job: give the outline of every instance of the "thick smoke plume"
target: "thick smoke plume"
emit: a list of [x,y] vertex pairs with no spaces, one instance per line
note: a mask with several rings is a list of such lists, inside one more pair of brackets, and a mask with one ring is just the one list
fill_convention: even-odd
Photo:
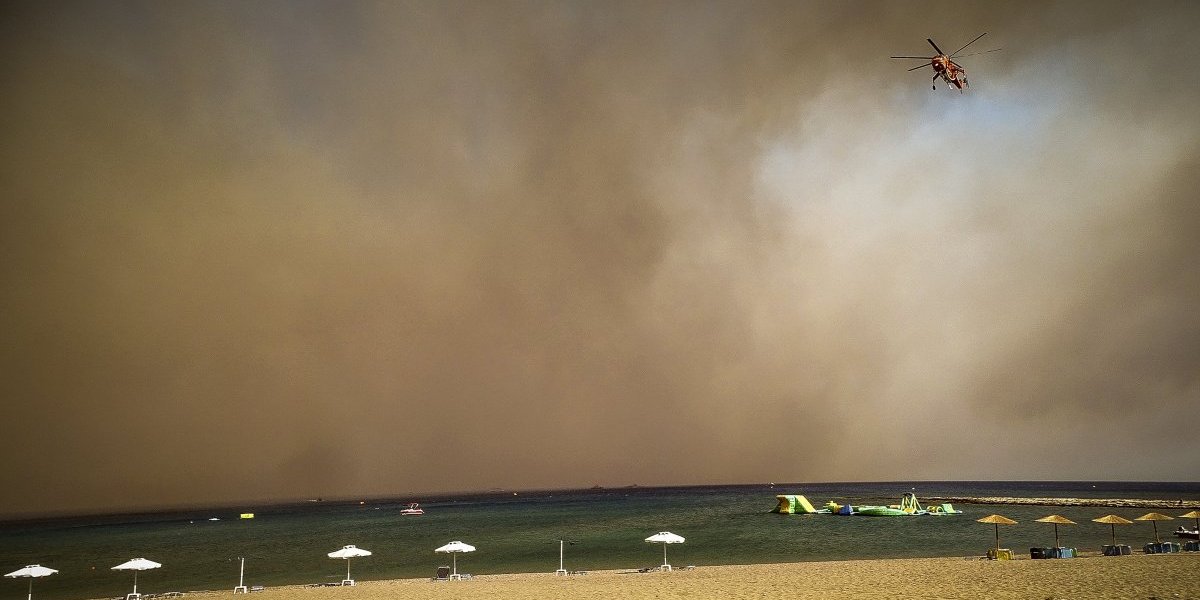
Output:
[[[0,437],[0,515],[312,497],[350,497],[474,489],[781,481],[1028,478],[1075,479],[1184,479],[1200,472],[1200,455],[1161,442],[1194,438],[1200,398],[1200,50],[1195,3],[981,3],[561,2],[10,3],[3,8],[0,113],[0,320],[5,434]],[[969,93],[929,89],[930,71],[888,55],[928,53],[927,36],[949,51],[987,30],[977,50],[1005,49],[967,58]]]

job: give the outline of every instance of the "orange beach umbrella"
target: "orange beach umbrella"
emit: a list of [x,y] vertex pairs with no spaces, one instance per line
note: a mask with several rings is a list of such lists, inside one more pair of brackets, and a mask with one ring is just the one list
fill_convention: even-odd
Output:
[[1055,548],[1060,547],[1058,529],[1058,525],[1062,524],[1065,525],[1075,525],[1076,523],[1060,515],[1055,514],[1040,518],[1034,521],[1054,524],[1055,530]]
[[998,524],[1014,525],[1018,522],[997,514],[993,514],[976,520],[977,522],[995,524],[995,531],[996,549],[998,554],[999,548]]
[[1112,537],[1113,545],[1116,546],[1115,529],[1115,524],[1127,525],[1131,525],[1132,521],[1119,516],[1110,514],[1096,519],[1092,519],[1092,521],[1106,524],[1110,524],[1112,531]]
[[1156,522],[1159,521],[1173,520],[1173,517],[1159,513],[1152,512],[1137,518],[1133,520],[1142,521],[1151,521],[1153,525],[1156,539],[1156,543],[1161,543],[1161,540],[1158,535]]

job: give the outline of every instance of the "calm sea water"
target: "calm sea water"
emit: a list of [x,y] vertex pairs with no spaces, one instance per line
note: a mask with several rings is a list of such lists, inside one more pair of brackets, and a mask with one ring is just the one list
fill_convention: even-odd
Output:
[[[1108,512],[1132,518],[1148,511],[1141,509],[959,505],[964,514],[944,517],[850,517],[770,514],[777,493],[802,493],[818,506],[829,500],[859,504],[895,504],[903,492],[915,491],[919,497],[935,495],[1142,498],[1171,500],[1200,498],[1199,483],[1068,483],[1024,482],[944,483],[788,484],[677,488],[645,488],[479,495],[421,499],[425,516],[401,517],[404,502],[330,503],[245,508],[257,514],[254,520],[238,520],[238,509],[64,519],[0,524],[0,568],[4,573],[35,562],[60,570],[60,574],[35,581],[34,598],[49,600],[116,597],[131,591],[132,574],[109,569],[131,558],[146,557],[165,566],[139,575],[138,588],[143,593],[231,588],[238,582],[238,556],[246,557],[246,585],[273,585],[340,581],[346,564],[325,555],[350,543],[375,553],[350,564],[355,580],[433,576],[437,566],[450,561],[432,550],[455,539],[477,546],[477,552],[459,556],[459,571],[479,574],[514,572],[550,572],[558,567],[559,538],[567,539],[565,567],[569,570],[624,569],[660,564],[662,548],[642,541],[657,531],[673,531],[688,540],[667,550],[672,565],[701,565],[901,557],[966,556],[982,554],[993,543],[994,527],[973,521],[995,511],[1021,522],[1001,529],[1002,545],[1016,549],[1053,545],[1053,526],[1032,521],[1055,512],[1080,523],[1059,528],[1063,544],[1093,550],[1110,540],[1110,527],[1089,521]],[[1118,540],[1137,545],[1153,539],[1151,524],[1141,522],[1117,529]],[[24,596],[27,579],[1,581],[2,598]],[[1160,523],[1160,532],[1167,534],[1183,521]]]

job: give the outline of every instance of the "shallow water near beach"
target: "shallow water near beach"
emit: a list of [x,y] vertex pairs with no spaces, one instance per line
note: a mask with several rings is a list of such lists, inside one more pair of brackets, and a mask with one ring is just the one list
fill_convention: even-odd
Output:
[[[329,559],[325,554],[351,543],[375,553],[350,562],[353,579],[368,580],[432,576],[438,565],[451,563],[448,556],[435,554],[433,549],[455,539],[477,546],[478,551],[459,556],[458,570],[471,573],[550,572],[558,568],[559,539],[566,539],[564,567],[569,570],[632,569],[661,563],[663,547],[642,542],[657,531],[673,531],[688,541],[668,547],[668,560],[675,565],[733,564],[876,558],[980,555],[993,544],[994,528],[973,520],[997,512],[1021,522],[1000,529],[1002,546],[1017,550],[1054,545],[1054,526],[1032,521],[1054,512],[1079,523],[1058,528],[1063,545],[1093,550],[1111,541],[1111,527],[1089,521],[1109,512],[1133,519],[1149,509],[956,504],[965,514],[939,517],[851,517],[771,514],[776,494],[805,494],[816,507],[829,500],[859,504],[893,504],[908,490],[926,496],[1011,496],[1163,499],[1163,512],[1176,515],[1172,502],[1200,499],[1200,483],[1062,483],[1047,482],[923,483],[746,484],[741,486],[597,489],[568,492],[517,492],[354,502],[316,502],[291,505],[49,520],[0,524],[0,568],[7,572],[34,562],[60,570],[60,574],[35,581],[33,597],[45,600],[115,597],[132,591],[133,575],[110,568],[135,556],[162,562],[164,567],[138,575],[139,593],[233,588],[238,583],[238,557],[246,557],[246,585],[336,582],[345,577],[345,561]],[[1117,528],[1118,541],[1138,547],[1155,537],[1150,522]],[[421,501],[427,514],[417,517],[401,517],[399,510],[412,500]],[[24,595],[28,581],[3,579],[4,595]],[[1186,519],[1157,524],[1164,540],[1177,525],[1194,523]],[[238,519],[241,510],[256,512],[253,520]]]

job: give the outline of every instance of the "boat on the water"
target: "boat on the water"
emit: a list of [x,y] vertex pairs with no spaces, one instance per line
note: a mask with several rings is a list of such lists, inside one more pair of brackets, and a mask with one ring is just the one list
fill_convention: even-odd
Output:
[[1195,539],[1200,540],[1200,528],[1189,530],[1182,526],[1181,526],[1173,533],[1178,537],[1188,539]]
[[404,516],[418,516],[424,514],[424,510],[420,507],[418,503],[409,503],[406,508],[400,510],[400,514]]

